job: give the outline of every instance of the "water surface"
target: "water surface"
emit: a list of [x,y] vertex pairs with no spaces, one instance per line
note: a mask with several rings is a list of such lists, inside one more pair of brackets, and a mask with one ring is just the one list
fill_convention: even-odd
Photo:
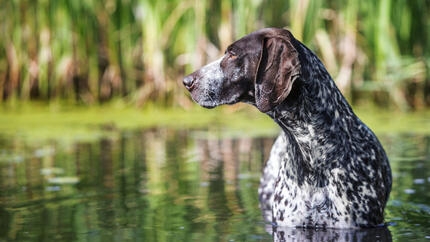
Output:
[[257,191],[261,171],[275,137],[249,137],[245,134],[236,137],[220,130],[188,130],[155,129],[126,131],[112,130],[107,136],[91,142],[62,143],[54,140],[40,143],[29,143],[17,137],[0,136],[0,241],[272,241],[273,237],[299,241],[381,241],[430,240],[430,137],[421,135],[384,135],[380,138],[390,158],[394,178],[393,189],[386,212],[387,228],[368,230],[328,230],[274,229],[264,221],[259,210]]

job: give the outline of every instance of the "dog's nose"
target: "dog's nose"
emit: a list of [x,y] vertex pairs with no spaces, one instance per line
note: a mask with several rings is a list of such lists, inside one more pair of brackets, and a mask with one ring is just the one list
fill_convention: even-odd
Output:
[[193,85],[195,81],[194,77],[192,76],[194,75],[189,75],[185,77],[184,76],[183,83],[184,85],[189,91]]

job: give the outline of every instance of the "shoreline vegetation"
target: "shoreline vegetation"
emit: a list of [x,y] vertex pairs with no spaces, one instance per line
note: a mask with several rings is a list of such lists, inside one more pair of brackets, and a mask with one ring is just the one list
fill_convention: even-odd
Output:
[[[158,128],[169,128],[179,130],[201,131],[214,136],[221,134],[233,137],[238,136],[264,136],[271,135],[275,137],[280,130],[274,122],[266,115],[245,104],[239,104],[232,106],[224,106],[209,110],[196,106],[187,109],[179,108],[160,108],[156,105],[148,105],[144,108],[137,108],[125,105],[120,101],[113,103],[105,104],[100,106],[82,107],[52,104],[48,105],[35,103],[23,104],[16,108],[0,107],[0,136],[17,138],[31,142],[39,142],[45,140],[53,140],[69,142],[88,140],[96,140],[101,137],[114,135],[131,130]],[[409,134],[430,135],[430,111],[405,112],[384,110],[374,107],[356,107],[354,109],[358,116],[378,135]]]
[[143,108],[151,102],[164,107],[190,108],[192,104],[181,84],[181,80],[184,75],[221,55],[226,46],[236,39],[259,28],[270,26],[289,28],[295,36],[318,54],[342,91],[355,105],[366,99],[377,105],[403,111],[427,109],[430,105],[430,1],[380,0],[347,1],[335,0],[320,1],[270,0],[206,1],[184,0],[179,1],[123,0],[84,1],[44,0],[12,0],[3,2],[0,11],[2,18],[0,26],[0,102],[7,103],[14,102],[43,101],[94,106],[119,99]]

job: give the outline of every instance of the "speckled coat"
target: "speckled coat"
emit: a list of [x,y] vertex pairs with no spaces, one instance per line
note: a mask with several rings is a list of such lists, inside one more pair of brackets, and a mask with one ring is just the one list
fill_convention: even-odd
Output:
[[391,187],[391,172],[387,157],[380,143],[374,134],[353,112],[319,59],[303,45],[296,40],[295,46],[299,54],[301,66],[301,75],[295,82],[293,90],[285,101],[267,113],[283,130],[273,146],[270,157],[264,170],[259,190],[259,194],[262,207],[265,211],[266,218],[281,226],[326,227],[339,228],[362,227],[373,227],[383,224],[383,213]]
[[297,227],[332,228],[374,227],[382,224],[384,210],[391,188],[391,172],[387,157],[380,143],[372,131],[356,116],[319,59],[286,29],[267,28],[252,33],[236,41],[228,47],[223,57],[205,66],[184,78],[183,83],[190,93],[192,98],[203,107],[211,108],[224,104],[233,104],[239,102],[249,103],[268,115],[283,129],[273,146],[270,157],[264,169],[259,192],[261,207],[266,218],[278,226]]

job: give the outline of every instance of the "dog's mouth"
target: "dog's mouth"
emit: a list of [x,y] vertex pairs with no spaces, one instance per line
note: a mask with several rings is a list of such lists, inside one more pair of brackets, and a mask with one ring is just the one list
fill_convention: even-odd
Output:
[[201,107],[208,109],[212,109],[216,107],[217,106],[212,105],[208,105],[204,104],[200,106],[203,106]]

